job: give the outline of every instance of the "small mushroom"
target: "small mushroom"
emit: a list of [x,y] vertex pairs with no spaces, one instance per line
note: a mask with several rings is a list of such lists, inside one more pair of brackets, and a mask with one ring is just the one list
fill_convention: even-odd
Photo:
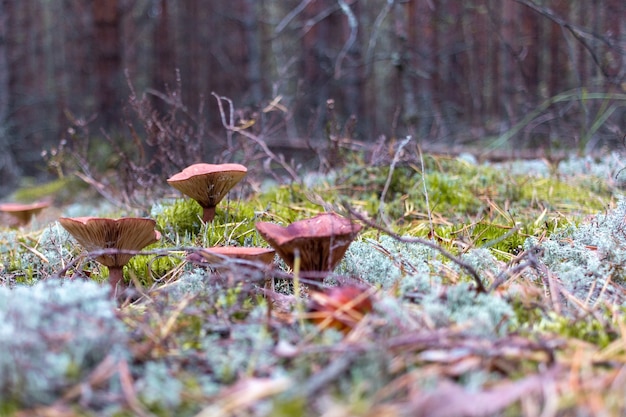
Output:
[[[137,251],[159,240],[161,236],[159,232],[154,229],[156,222],[148,218],[126,218],[116,219],[92,217],[86,217],[66,218],[59,218],[59,223],[89,252],[107,249],[113,249],[112,253],[103,254],[96,257],[96,261],[109,268],[109,280],[114,296],[118,285],[123,279],[123,268],[134,255],[124,251]],[[121,251],[116,254],[116,250]]]
[[310,294],[310,301],[308,317],[313,321],[321,328],[331,327],[346,333],[356,326],[363,316],[371,311],[373,307],[373,303],[370,290],[354,285],[346,285],[348,286],[333,287],[323,292],[313,291]]
[[221,263],[225,257],[230,258],[240,259],[252,262],[258,262],[267,265],[271,264],[274,259],[275,250],[270,248],[252,247],[220,246],[222,247],[215,246],[215,247],[206,248],[191,254],[187,258],[193,261],[202,263],[206,262],[213,263]]
[[[251,247],[221,246],[221,247],[215,246],[191,253],[187,256],[187,260],[202,264],[220,264],[224,262],[225,258],[230,258],[239,259],[264,265],[270,265],[274,260],[275,250],[271,248]],[[273,290],[273,279],[266,275],[265,283],[265,287],[271,287]]]
[[10,216],[10,220],[8,220],[9,226],[14,227],[27,226],[33,217],[44,209],[50,206],[50,202],[42,201],[28,204],[14,203],[6,203],[0,204],[0,212],[5,213]]
[[214,164],[200,163],[189,166],[179,173],[172,176],[167,181],[170,185],[198,202],[203,209],[203,222],[211,222],[215,215],[215,207],[224,197],[247,173],[247,168],[239,164]]
[[258,222],[255,226],[260,234],[276,251],[289,267],[293,268],[297,251],[300,257],[300,270],[303,275],[313,277],[315,272],[331,272],[343,257],[350,244],[361,229],[361,225],[354,223],[349,220],[334,213],[324,213],[314,217],[294,222],[286,227],[267,222]]

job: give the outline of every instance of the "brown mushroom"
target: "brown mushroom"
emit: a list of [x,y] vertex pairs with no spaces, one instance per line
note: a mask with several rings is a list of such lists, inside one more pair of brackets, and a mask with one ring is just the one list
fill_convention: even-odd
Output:
[[270,248],[252,247],[220,246],[222,247],[215,246],[215,247],[206,248],[192,254],[187,258],[193,261],[201,262],[218,263],[222,262],[225,257],[230,258],[240,259],[252,262],[258,262],[267,265],[271,264],[274,259],[275,250]]
[[215,215],[215,207],[224,197],[247,173],[247,168],[239,164],[212,164],[200,163],[189,166],[179,173],[174,175],[167,180],[169,184],[183,193],[197,201],[203,209],[203,221],[208,222],[212,221]]
[[44,209],[50,206],[50,202],[44,201],[26,204],[16,203],[6,203],[0,204],[0,211],[10,216],[10,220],[8,220],[9,226],[14,227],[26,226],[30,222],[33,217]]
[[[223,246],[222,247],[214,246],[192,253],[187,256],[188,260],[202,264],[221,264],[225,258],[230,258],[239,259],[264,265],[270,265],[274,260],[275,250],[271,248]],[[265,286],[273,288],[273,279],[266,275]]]
[[308,317],[313,321],[321,328],[325,328],[330,327],[346,333],[356,326],[363,316],[371,311],[373,307],[372,291],[355,285],[346,285],[348,286],[333,287],[323,292],[313,291],[310,294],[310,301]]
[[343,257],[350,244],[361,229],[361,225],[355,223],[334,213],[324,213],[314,217],[294,222],[286,227],[267,222],[258,222],[255,226],[262,237],[272,246],[287,265],[293,269],[297,251],[299,252],[300,260],[300,270],[304,276],[314,277],[316,272],[331,272]]
[[[109,253],[99,255],[94,259],[109,269],[109,280],[114,296],[118,284],[122,282],[123,276],[123,268],[134,255],[125,251],[137,251],[159,240],[161,236],[159,232],[154,230],[156,222],[148,218],[126,218],[116,219],[92,217],[78,217],[74,218],[60,218],[59,223],[89,252],[107,249],[115,249]],[[114,250],[120,250],[119,254]]]

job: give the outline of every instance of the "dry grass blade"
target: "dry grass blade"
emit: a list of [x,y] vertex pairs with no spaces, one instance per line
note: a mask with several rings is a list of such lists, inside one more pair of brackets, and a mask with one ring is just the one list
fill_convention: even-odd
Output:
[[490,416],[503,410],[510,405],[526,396],[541,395],[544,390],[544,385],[550,381],[554,380],[555,372],[553,370],[544,374],[538,374],[527,376],[517,381],[511,382],[502,382],[488,389],[476,392],[467,389],[455,383],[449,382],[441,382],[433,392],[422,394],[411,400],[412,415],[418,417],[475,417]]
[[292,386],[292,381],[287,378],[270,379],[251,378],[242,380],[233,386],[222,390],[216,397],[215,403],[199,412],[195,417],[228,417],[240,415],[260,401],[270,397],[284,392]]
[[128,364],[124,359],[118,364],[118,370],[123,394],[128,406],[136,416],[142,417],[146,417],[151,414],[146,412],[143,408],[137,397],[132,376]]

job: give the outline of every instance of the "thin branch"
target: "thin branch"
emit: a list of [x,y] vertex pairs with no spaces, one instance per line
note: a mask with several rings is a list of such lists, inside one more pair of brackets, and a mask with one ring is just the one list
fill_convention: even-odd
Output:
[[[223,126],[230,132],[235,132],[255,142],[270,159],[271,160],[277,163],[291,176],[294,181],[299,181],[300,179],[294,168],[287,163],[284,159],[284,157],[276,155],[262,138],[234,125],[233,116],[233,103],[229,98],[217,95],[215,92],[210,93],[216,98]],[[230,104],[230,118],[229,122],[226,121],[226,117],[223,106],[223,100]]]
[[529,8],[569,31],[583,46],[589,53],[596,65],[607,79],[613,78],[607,72],[605,67],[601,64],[600,59],[597,54],[587,40],[600,41],[610,48],[618,51],[622,54],[626,54],[626,49],[619,44],[607,37],[590,31],[584,28],[569,22],[557,15],[554,11],[547,7],[541,6],[530,0],[514,0],[517,2]]
[[366,77],[370,74],[371,70],[371,65],[372,55],[374,50],[376,46],[377,38],[381,27],[385,19],[392,9],[395,4],[395,0],[387,0],[386,4],[377,16],[373,26],[372,33],[370,37],[365,55]]
[[350,34],[348,39],[345,43],[338,55],[335,63],[335,67],[334,78],[338,80],[341,76],[341,66],[344,60],[350,49],[354,44],[356,40],[358,32],[358,21],[352,10],[347,3],[343,0],[337,0],[338,3],[342,11],[347,17],[350,28]]
[[315,0],[302,0],[301,3],[288,13],[278,24],[275,29],[275,34],[278,34],[283,31],[286,26],[298,15],[311,3]]
[[[506,269],[500,272],[491,285],[488,290],[488,292],[494,292],[496,289],[510,278],[520,273],[525,269],[530,267],[537,270],[539,266],[539,262],[536,256],[540,249],[537,247],[533,247],[516,258],[513,262],[520,262],[515,267]],[[520,261],[525,260],[524,263]]]
[[379,225],[372,220],[359,213],[347,204],[345,202],[343,206],[345,210],[357,219],[369,226],[384,233],[401,242],[406,243],[414,243],[421,244],[435,250],[448,259],[463,269],[473,278],[477,288],[477,292],[482,293],[486,293],[487,291],[476,269],[470,265],[452,254],[445,249],[429,240],[424,239],[417,237],[405,237],[398,234],[385,227]]

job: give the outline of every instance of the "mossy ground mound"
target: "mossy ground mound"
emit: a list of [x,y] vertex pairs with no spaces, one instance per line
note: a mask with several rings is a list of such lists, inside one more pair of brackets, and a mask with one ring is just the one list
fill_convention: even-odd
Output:
[[[202,224],[200,207],[191,199],[160,200],[149,212],[163,238],[129,261],[124,277],[135,291],[115,306],[95,283],[106,280],[108,271],[87,258],[69,235],[56,222],[0,232],[1,280],[0,297],[18,296],[23,302],[0,303],[0,351],[10,352],[0,364],[0,415],[72,413],[79,415],[225,415],[260,416],[300,415],[401,416],[429,411],[427,415],[467,415],[475,404],[484,403],[481,415],[533,415],[549,406],[558,415],[596,415],[599,408],[612,415],[626,412],[620,374],[624,364],[626,228],[626,206],[615,178],[618,169],[600,161],[565,161],[562,169],[535,162],[499,165],[477,164],[465,158],[424,157],[423,166],[409,163],[378,167],[347,164],[343,169],[298,183],[269,186],[245,199],[223,200],[212,223]],[[294,284],[294,274],[279,260],[272,271],[232,260],[212,267],[187,261],[186,255],[195,248],[219,245],[266,246],[253,225],[259,220],[287,224],[328,210],[368,220],[381,227],[365,227],[333,275],[320,282]],[[307,308],[312,292],[328,286],[356,284],[370,291],[374,307],[348,333],[315,325]],[[90,209],[99,215],[138,215],[130,212]],[[102,343],[93,329],[117,336]],[[86,210],[61,205],[61,213]],[[275,281],[275,292],[268,285],[269,277]],[[27,360],[30,366],[13,366]],[[486,291],[478,291],[478,280]]]

